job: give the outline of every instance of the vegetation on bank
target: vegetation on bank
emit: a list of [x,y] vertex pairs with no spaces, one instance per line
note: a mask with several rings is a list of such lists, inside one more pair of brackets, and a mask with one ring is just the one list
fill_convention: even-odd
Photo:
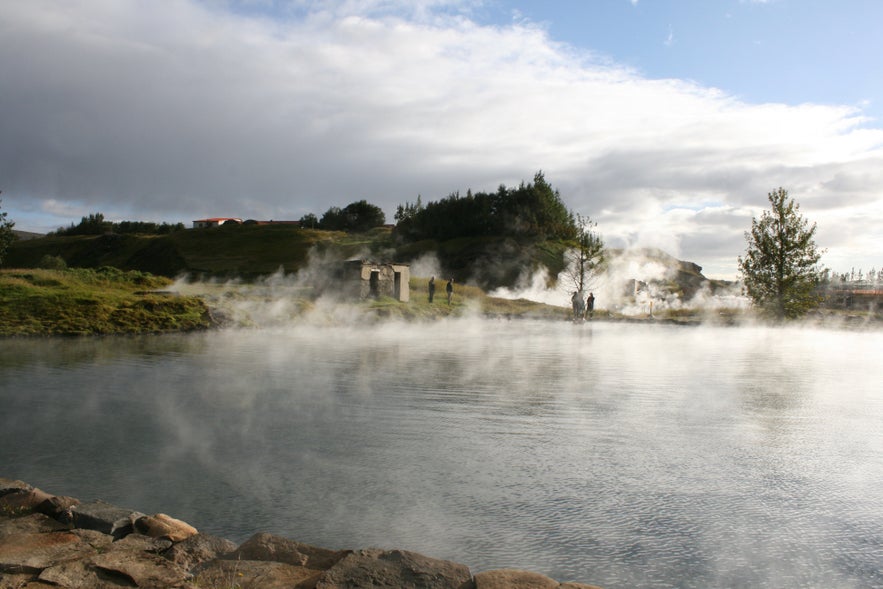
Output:
[[38,269],[16,270],[0,270],[0,336],[91,335],[160,333],[195,330],[210,327],[212,323],[207,304],[200,297],[181,297],[159,292],[171,283],[169,279],[135,271],[122,271],[108,266],[97,269],[82,268],[59,270]]

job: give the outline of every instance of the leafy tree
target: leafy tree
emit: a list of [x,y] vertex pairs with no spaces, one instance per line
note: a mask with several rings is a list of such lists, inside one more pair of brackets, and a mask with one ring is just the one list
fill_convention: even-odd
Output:
[[319,222],[319,228],[326,230],[333,230],[361,232],[385,224],[385,215],[381,209],[375,205],[369,204],[365,199],[349,204],[345,208],[331,207],[325,212]]
[[299,223],[302,228],[317,228],[319,225],[319,220],[314,213],[307,213],[300,218]]
[[548,184],[541,171],[535,174],[533,183],[522,183],[516,188],[508,188],[501,184],[495,193],[473,193],[469,190],[464,198],[458,191],[443,199],[423,205],[419,198],[416,204],[407,203],[399,206],[396,215],[396,234],[404,239],[414,241],[426,239],[434,239],[442,241],[464,237],[500,236],[521,239],[576,239],[578,231],[573,216],[564,205],[559,193]]
[[738,262],[747,294],[758,306],[779,319],[797,317],[818,305],[821,301],[816,288],[820,280],[820,269],[816,266],[823,252],[817,249],[814,239],[816,224],[809,225],[799,212],[799,206],[782,187],[767,195],[772,209],[763,212],[760,219],[753,218],[751,231],[745,233],[747,248],[745,258],[739,257]]
[[597,224],[590,219],[577,214],[576,219],[578,234],[573,248],[567,253],[566,258],[567,267],[564,278],[567,282],[566,287],[571,291],[578,291],[583,298],[586,291],[592,288],[595,280],[601,270],[604,259],[604,245],[602,237],[596,231]]
[[16,238],[13,229],[15,223],[7,218],[7,212],[3,211],[0,211],[0,265],[3,262],[7,249]]

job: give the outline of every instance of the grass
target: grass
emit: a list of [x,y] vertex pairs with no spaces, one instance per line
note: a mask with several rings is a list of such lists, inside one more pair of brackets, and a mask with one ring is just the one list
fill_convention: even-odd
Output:
[[429,320],[475,314],[492,317],[566,319],[566,311],[561,308],[521,299],[513,300],[490,297],[481,289],[475,286],[463,285],[455,285],[451,304],[448,303],[444,287],[445,281],[438,282],[434,300],[431,304],[428,299],[428,281],[423,278],[411,278],[409,283],[410,300],[407,304],[388,297],[367,300],[363,302],[368,311],[380,317],[389,317],[406,319]]
[[207,307],[201,298],[172,296],[159,291],[172,282],[168,279],[136,271],[122,271],[108,266],[97,269],[48,270],[44,269],[0,270],[0,336],[27,336],[154,333],[191,330],[209,327],[211,323]]

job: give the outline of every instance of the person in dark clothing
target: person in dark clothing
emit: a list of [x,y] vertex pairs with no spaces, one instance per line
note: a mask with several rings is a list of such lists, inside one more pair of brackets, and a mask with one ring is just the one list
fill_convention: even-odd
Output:
[[591,291],[586,301],[587,311],[590,318],[593,316],[595,297]]
[[453,290],[453,278],[452,278],[447,282],[446,287],[447,298],[448,304],[451,304],[452,300]]
[[432,303],[434,298],[435,290],[434,276],[433,275],[430,279],[428,287],[428,299],[430,303]]

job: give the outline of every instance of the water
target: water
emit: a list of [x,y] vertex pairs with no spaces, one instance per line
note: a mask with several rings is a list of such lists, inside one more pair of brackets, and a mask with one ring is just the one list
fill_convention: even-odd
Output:
[[467,564],[474,572],[512,566],[611,589],[677,587],[883,587],[883,334],[794,329],[700,328],[627,324],[465,320],[425,324],[346,328],[308,326],[161,337],[0,342],[0,476],[23,479],[51,492],[107,501],[149,513],[166,512],[211,533],[239,542],[261,530],[329,548],[402,548]]

